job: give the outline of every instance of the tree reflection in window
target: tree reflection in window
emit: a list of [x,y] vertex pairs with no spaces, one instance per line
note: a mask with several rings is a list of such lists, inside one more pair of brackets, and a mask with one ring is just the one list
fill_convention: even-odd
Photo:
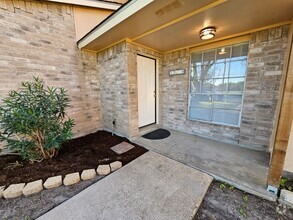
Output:
[[189,118],[236,126],[239,125],[242,101],[246,72],[248,48],[248,43],[242,43],[240,44],[230,45],[223,47],[210,50],[193,53],[191,55],[190,87],[189,96]]

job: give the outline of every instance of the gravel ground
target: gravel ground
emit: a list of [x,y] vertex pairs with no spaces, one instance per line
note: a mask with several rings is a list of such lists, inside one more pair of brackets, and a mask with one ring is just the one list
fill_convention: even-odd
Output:
[[98,176],[92,180],[86,181],[82,181],[74,185],[70,186],[62,186],[55,189],[44,190],[40,193],[31,196],[25,197],[24,196],[13,199],[0,199],[0,215],[2,220],[6,219],[21,220],[27,220],[34,219],[38,217],[47,212],[56,206],[62,203],[75,195],[84,189],[103,178],[104,177]]
[[206,219],[211,220],[242,220],[249,219],[258,220],[256,219],[265,220],[293,220],[293,208],[290,208],[284,205],[273,202],[268,201],[256,196],[249,194],[237,189],[233,188],[226,184],[225,185],[216,181],[212,183],[212,184],[208,192],[205,197],[201,207],[198,211],[194,219],[195,220],[202,220]]

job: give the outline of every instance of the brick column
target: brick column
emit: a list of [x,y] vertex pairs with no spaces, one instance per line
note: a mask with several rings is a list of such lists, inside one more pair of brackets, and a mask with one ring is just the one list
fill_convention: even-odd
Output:
[[276,193],[279,186],[280,180],[282,173],[288,144],[293,116],[293,60],[292,29],[292,24],[291,29],[289,36],[288,48],[287,55],[287,60],[289,60],[287,67],[284,68],[284,71],[288,70],[285,78],[285,83],[282,97],[281,98],[281,105],[279,119],[277,127],[275,142],[273,151],[272,152],[272,156],[271,161],[268,178],[268,190]]

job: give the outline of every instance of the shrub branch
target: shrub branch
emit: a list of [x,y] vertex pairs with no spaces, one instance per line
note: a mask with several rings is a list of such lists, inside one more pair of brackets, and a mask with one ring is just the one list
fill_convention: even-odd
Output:
[[8,97],[3,100],[3,104],[0,108],[0,141],[6,141],[8,147],[11,151],[19,153],[25,160],[36,161],[52,158],[57,155],[59,149],[62,143],[72,137],[72,128],[74,125],[74,121],[68,117],[65,111],[70,106],[69,104],[70,100],[64,88],[44,87],[43,82],[35,77],[33,82],[22,82],[20,91],[11,91],[8,96]]

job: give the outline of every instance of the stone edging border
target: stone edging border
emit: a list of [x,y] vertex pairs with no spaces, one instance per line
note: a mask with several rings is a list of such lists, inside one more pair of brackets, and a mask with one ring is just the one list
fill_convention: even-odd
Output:
[[97,169],[88,169],[82,171],[81,175],[77,172],[65,175],[63,182],[61,175],[48,178],[44,183],[41,179],[27,183],[12,184],[8,187],[0,186],[0,200],[3,196],[6,199],[19,197],[23,195],[26,196],[38,193],[45,189],[50,189],[58,187],[62,185],[62,182],[66,186],[72,185],[77,183],[83,180],[88,180],[93,179],[97,175],[101,176],[105,176],[113,172],[122,167],[122,162],[116,161],[106,165],[99,165]]

